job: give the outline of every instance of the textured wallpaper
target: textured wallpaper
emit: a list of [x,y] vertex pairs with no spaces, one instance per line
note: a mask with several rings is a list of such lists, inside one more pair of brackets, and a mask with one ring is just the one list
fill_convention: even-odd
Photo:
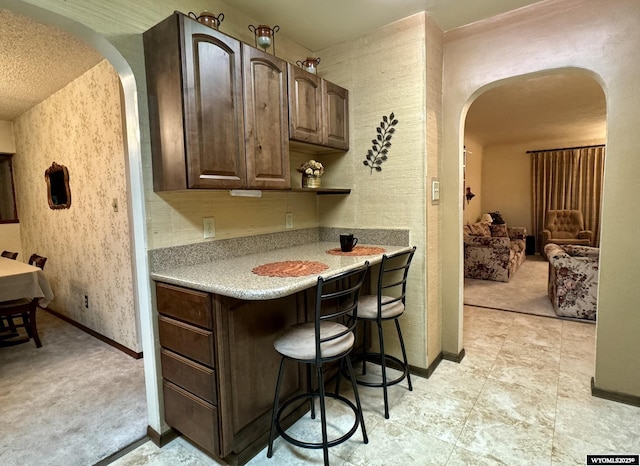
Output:
[[[425,178],[432,176],[429,170],[437,165],[437,152],[431,139],[427,139],[426,113],[436,111],[437,107],[430,101],[425,113],[427,71],[425,14],[419,13],[352,40],[322,51],[321,56],[326,63],[322,76],[349,89],[350,135],[350,151],[341,157],[323,158],[326,181],[353,187],[349,197],[323,196],[320,200],[320,224],[324,227],[382,228],[410,230],[410,244],[418,246],[410,271],[406,312],[403,316],[402,328],[411,364],[426,369],[428,357],[425,334],[428,314],[437,317],[440,303],[432,301],[433,309],[427,308],[427,284],[425,278],[427,267],[437,272],[437,249],[426,251],[435,244],[426,240],[438,224],[427,225],[427,211],[432,220],[437,211],[426,206],[428,192]],[[387,161],[383,162],[381,171],[372,173],[363,163],[382,117],[392,112],[399,121],[392,139]],[[397,340],[390,339],[387,350],[400,355]],[[362,72],[374,62],[375,72]],[[427,147],[434,148],[433,153],[426,154]]]
[[[132,281],[128,212],[126,193],[125,154],[119,78],[113,67],[105,60],[86,73],[17,119],[14,126],[16,149],[14,160],[17,203],[20,217],[23,260],[35,252],[48,258],[45,273],[55,294],[51,308],[134,351],[141,351],[137,330]],[[51,210],[48,206],[44,174],[54,161],[69,168],[72,207],[62,210]],[[118,205],[117,213],[112,206],[115,199]],[[85,305],[85,294],[88,298],[88,309]]]

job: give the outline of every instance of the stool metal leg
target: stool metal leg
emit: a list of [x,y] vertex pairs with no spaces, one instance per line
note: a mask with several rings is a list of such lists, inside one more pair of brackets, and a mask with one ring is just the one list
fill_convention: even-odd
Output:
[[363,412],[361,404],[357,387],[357,383],[354,372],[352,366],[350,358],[347,355],[346,359],[351,383],[353,387],[356,404],[357,409],[360,420],[360,424],[362,432],[363,437],[363,441],[366,445],[368,442],[368,437],[366,431],[364,420]]
[[344,368],[344,358],[340,360],[340,364],[338,372],[336,378],[335,391],[336,396],[340,393],[341,379],[341,375]]
[[317,369],[320,398],[321,423],[322,431],[322,442],[324,461],[324,465],[329,466],[328,445],[328,438],[326,420],[325,392],[324,384],[323,369],[321,364]]
[[[312,391],[312,383],[311,374],[312,370],[309,366],[309,368],[307,368],[307,386],[309,391]],[[314,398],[312,395],[310,398],[310,413],[311,419],[315,419],[315,407]]]
[[279,407],[279,394],[285,359],[286,358],[282,357],[278,374],[274,398],[270,433],[268,450],[267,453],[267,457],[271,458],[273,454],[273,444],[275,437],[276,425]]
[[405,347],[403,338],[398,319],[396,317],[395,323],[398,335],[404,362],[406,373],[408,384],[409,391],[412,391],[412,384],[410,374],[409,366]]
[[362,359],[362,376],[366,375],[366,354],[368,350],[367,340],[368,338],[369,328],[368,321],[364,320],[364,331]]
[[383,393],[385,414],[384,412],[385,419],[389,419],[388,399],[387,382],[386,365],[386,361],[384,347],[383,331],[382,326],[382,322],[378,321],[377,323],[379,339],[380,351],[381,357],[382,379]]

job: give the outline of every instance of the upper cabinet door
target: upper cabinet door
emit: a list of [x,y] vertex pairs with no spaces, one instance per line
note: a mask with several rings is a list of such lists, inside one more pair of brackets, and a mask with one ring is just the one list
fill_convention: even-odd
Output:
[[289,146],[289,128],[287,86],[287,62],[243,43],[242,49],[243,59],[244,102],[245,135],[247,182],[248,187],[260,189],[287,189],[291,187],[290,179]]
[[214,188],[227,189],[244,187],[246,180],[242,94],[242,78],[240,42],[179,13],[175,13],[143,34],[149,110],[151,147],[153,159],[154,191],[184,190],[190,188]]
[[321,79],[317,76],[307,72],[300,68],[290,64],[288,65],[289,85],[289,97],[290,139],[315,144],[322,144],[322,134],[323,130],[322,117]]
[[241,50],[240,42],[195,21],[181,16],[184,26],[183,85],[186,145],[188,162],[188,188],[239,188],[245,186],[245,172],[244,129],[242,99]]
[[345,150],[349,150],[349,130],[348,97],[348,91],[337,85],[322,79],[322,103],[323,125],[323,143],[328,146]]

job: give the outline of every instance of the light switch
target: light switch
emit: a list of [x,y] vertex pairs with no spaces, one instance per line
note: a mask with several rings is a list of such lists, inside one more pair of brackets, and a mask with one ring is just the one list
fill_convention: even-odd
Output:
[[432,204],[438,204],[440,199],[440,183],[438,179],[434,178],[432,178]]
[[113,198],[112,201],[112,207],[114,212],[118,212],[118,202],[117,198]]

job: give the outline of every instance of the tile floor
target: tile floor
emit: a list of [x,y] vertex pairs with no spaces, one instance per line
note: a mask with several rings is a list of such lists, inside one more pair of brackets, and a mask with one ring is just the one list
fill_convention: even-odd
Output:
[[[330,449],[331,464],[348,466],[369,465],[497,465],[584,465],[588,454],[640,454],[640,408],[591,397],[590,381],[594,371],[595,325],[585,323],[465,306],[464,317],[464,344],[466,355],[460,364],[443,361],[429,379],[414,377],[414,391],[410,392],[401,384],[392,388],[390,393],[391,411],[389,420],[383,419],[381,390],[360,387],[369,441],[365,446],[359,433],[343,444]],[[120,466],[211,465],[223,464],[202,453],[180,437],[161,449],[149,442],[111,464]],[[275,466],[303,464],[322,464],[322,451],[296,448],[279,439],[275,442],[273,459],[266,458],[266,448],[248,464]],[[349,416],[338,406],[332,406],[329,414],[333,426],[352,425]],[[302,437],[312,431],[311,421],[307,415],[290,428]],[[342,384],[346,393],[350,384]]]

